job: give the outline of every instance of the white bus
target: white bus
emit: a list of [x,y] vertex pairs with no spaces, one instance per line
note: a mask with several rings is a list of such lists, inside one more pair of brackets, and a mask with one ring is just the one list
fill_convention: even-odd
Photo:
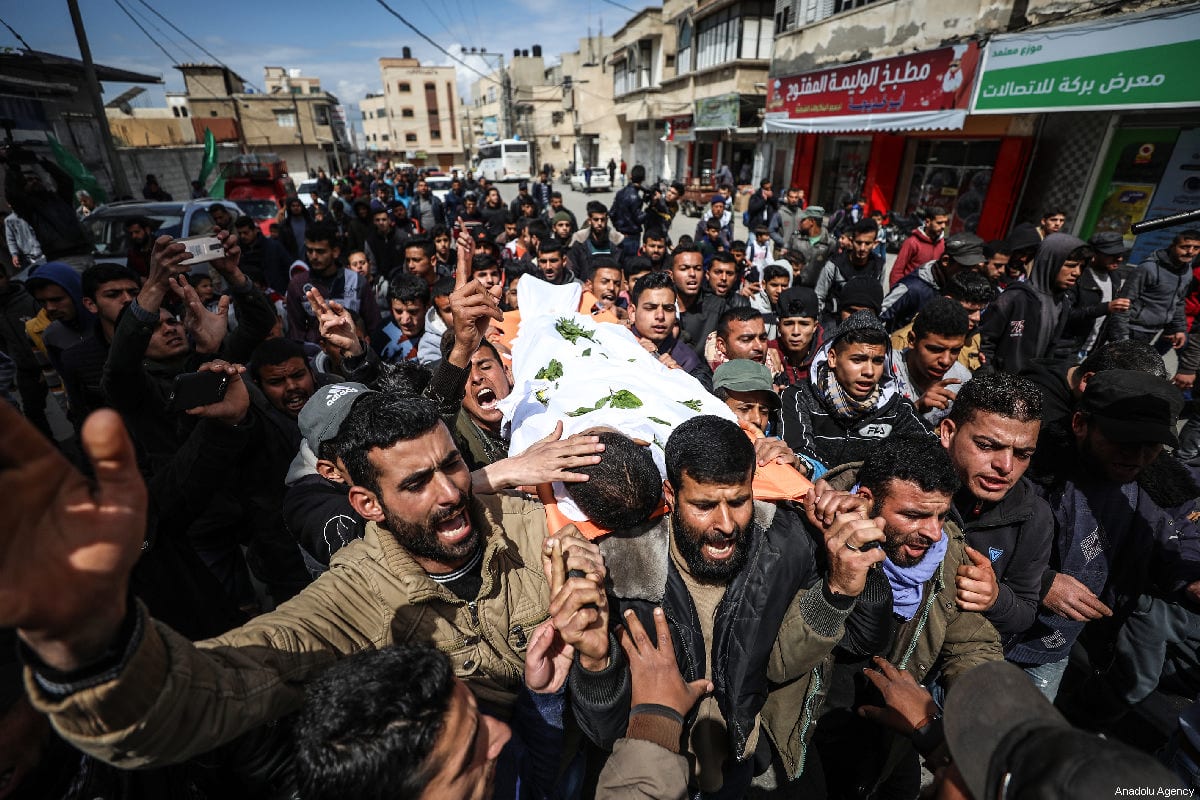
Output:
[[493,182],[506,182],[532,179],[531,169],[530,142],[507,139],[480,146],[477,155],[476,175],[484,177]]

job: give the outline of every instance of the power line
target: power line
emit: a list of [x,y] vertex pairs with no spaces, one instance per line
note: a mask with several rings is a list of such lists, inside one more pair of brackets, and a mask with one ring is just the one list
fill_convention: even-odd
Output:
[[[157,34],[160,40],[169,43],[173,51],[179,52],[182,56],[183,60],[190,60],[191,56],[184,45],[170,36],[145,12],[129,4],[129,11],[134,14],[146,24]],[[125,0],[127,4],[129,0]]]
[[427,43],[446,56],[455,61],[485,80],[501,85],[499,81],[483,73],[439,44],[420,30],[403,16],[389,6],[385,0],[375,0],[378,4]]
[[[225,69],[230,69],[223,61],[200,44],[185,32],[178,27],[144,0],[138,0],[139,3],[144,6],[157,17],[178,33],[199,50]],[[262,92],[254,84],[247,81],[243,81],[248,85],[257,91]]]
[[169,53],[155,37],[151,35],[123,4],[118,0],[114,0],[115,3],[144,35],[159,49],[173,66],[178,64],[177,59]]
[[12,34],[28,51],[32,51],[32,49],[29,45],[14,28],[1,18],[0,19],[0,24],[3,24]]
[[615,7],[622,9],[631,13],[635,14],[639,13],[637,10],[630,7],[622,4],[613,0],[601,0],[604,2]]

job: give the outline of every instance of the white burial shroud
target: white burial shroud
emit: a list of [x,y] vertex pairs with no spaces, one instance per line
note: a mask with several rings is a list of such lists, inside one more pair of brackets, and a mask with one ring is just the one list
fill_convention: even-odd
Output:
[[[564,437],[596,426],[611,427],[635,439],[651,442],[650,450],[661,475],[665,476],[664,448],[674,426],[697,414],[711,414],[737,422],[731,410],[682,369],[668,369],[644,348],[624,325],[594,321],[589,315],[577,313],[582,292],[579,284],[553,285],[528,275],[517,286],[521,321],[512,349],[513,391],[498,404],[511,431],[509,455],[517,455],[552,433],[558,420],[564,423]],[[558,482],[553,487],[561,510],[570,520],[586,519]]]

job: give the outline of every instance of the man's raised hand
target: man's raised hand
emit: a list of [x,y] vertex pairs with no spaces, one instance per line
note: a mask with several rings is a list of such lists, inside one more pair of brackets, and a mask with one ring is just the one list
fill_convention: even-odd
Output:
[[11,406],[0,404],[0,496],[6,498],[5,524],[0,527],[0,627],[14,627],[42,661],[56,670],[73,671],[102,656],[116,635],[125,616],[129,574],[140,553],[146,526],[147,492],[137,467],[133,445],[117,412],[101,409],[87,418],[80,436],[97,478],[92,484]]
[[955,579],[957,604],[966,611],[985,612],[995,604],[999,593],[998,581],[988,557],[971,547],[967,547],[966,552],[972,564],[959,565]]
[[218,351],[228,330],[228,312],[231,298],[227,295],[223,295],[218,302],[217,312],[212,312],[201,302],[196,291],[182,274],[171,278],[169,283],[171,290],[183,303],[185,310],[183,322],[185,328],[192,336],[198,353],[210,354]]
[[326,301],[317,287],[311,287],[306,294],[318,322],[321,337],[331,345],[339,350],[343,356],[357,357],[363,353],[364,349],[350,314],[341,304],[335,301]]
[[185,413],[194,416],[211,419],[233,426],[240,424],[244,421],[249,411],[251,400],[242,376],[246,370],[244,366],[219,360],[215,360],[201,365],[196,371],[223,373],[228,377],[228,383],[223,399],[216,403],[187,409]]
[[678,666],[667,620],[661,607],[653,610],[655,629],[655,639],[650,638],[633,610],[625,611],[624,624],[619,633],[619,640],[630,666],[632,707],[647,704],[663,705],[675,711],[682,717],[686,717],[690,710],[704,695],[713,691],[713,684],[706,679],[685,682]]

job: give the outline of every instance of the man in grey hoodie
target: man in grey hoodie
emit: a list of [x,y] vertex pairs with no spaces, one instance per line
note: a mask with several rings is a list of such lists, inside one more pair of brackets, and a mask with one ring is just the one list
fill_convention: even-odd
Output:
[[1056,343],[1061,340],[1071,303],[1071,289],[1077,281],[1083,266],[1095,252],[1080,239],[1066,234],[1056,233],[1047,236],[1039,248],[1027,281],[1012,283],[990,307],[981,324],[981,351],[985,357],[985,362],[997,370],[1018,374],[1034,359],[1050,357],[1068,358],[1073,355],[1068,346],[1060,353],[1054,352]]

